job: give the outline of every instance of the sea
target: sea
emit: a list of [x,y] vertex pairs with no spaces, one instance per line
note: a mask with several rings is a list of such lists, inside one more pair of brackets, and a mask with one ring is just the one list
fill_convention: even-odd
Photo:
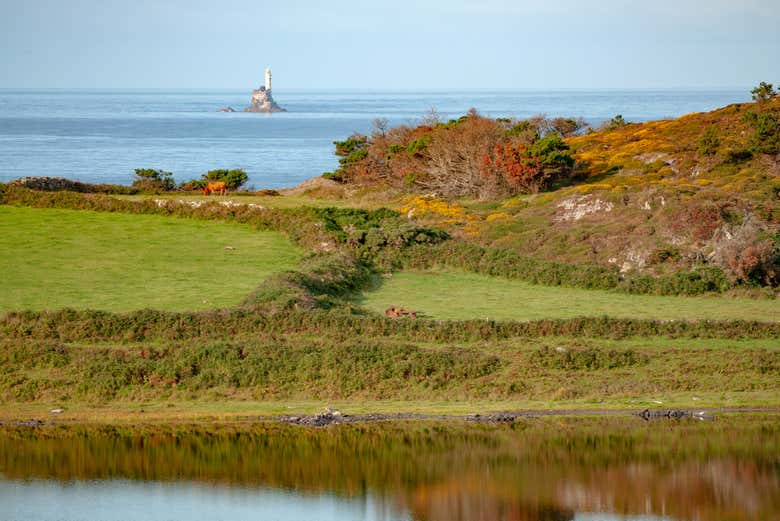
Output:
[[[516,90],[423,91],[275,90],[274,99],[289,112],[272,114],[243,113],[252,90],[0,90],[0,183],[26,176],[58,176],[91,183],[131,184],[135,168],[154,168],[172,172],[177,181],[185,181],[217,168],[244,168],[249,175],[248,189],[289,187],[338,167],[333,142],[356,132],[369,133],[376,118],[386,118],[391,125],[416,123],[433,109],[444,119],[460,117],[472,107],[488,116],[524,118],[535,115],[581,117],[594,126],[619,114],[631,122],[671,118],[749,100],[749,89],[711,90]],[[238,112],[218,112],[229,105]]]

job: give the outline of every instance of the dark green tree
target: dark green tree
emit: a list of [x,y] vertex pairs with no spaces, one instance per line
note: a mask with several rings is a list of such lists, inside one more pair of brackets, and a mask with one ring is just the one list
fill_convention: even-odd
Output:
[[614,130],[622,127],[628,124],[625,120],[622,115],[618,114],[613,118],[610,121],[607,126],[607,129]]
[[171,172],[157,169],[141,168],[134,171],[136,177],[133,182],[132,186],[142,191],[157,192],[171,191],[176,189],[176,185]]
[[755,101],[760,102],[764,102],[769,100],[777,95],[777,91],[775,91],[771,83],[761,82],[758,86],[751,90],[752,98]]
[[240,169],[220,169],[212,170],[203,175],[202,179],[208,182],[220,181],[225,182],[228,190],[236,190],[248,180],[248,175],[244,170],[239,168]]

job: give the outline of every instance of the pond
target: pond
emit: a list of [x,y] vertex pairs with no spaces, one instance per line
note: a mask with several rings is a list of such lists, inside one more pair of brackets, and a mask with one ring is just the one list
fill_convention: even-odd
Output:
[[780,520],[780,414],[718,416],[712,422],[695,419],[644,421],[638,418],[537,418],[518,420],[511,424],[477,424],[458,421],[377,422],[314,428],[263,422],[249,422],[215,425],[156,425],[110,426],[49,425],[39,426],[3,425],[0,429],[0,520],[206,520],[229,519],[330,520],[587,520],[678,521],[687,520]]

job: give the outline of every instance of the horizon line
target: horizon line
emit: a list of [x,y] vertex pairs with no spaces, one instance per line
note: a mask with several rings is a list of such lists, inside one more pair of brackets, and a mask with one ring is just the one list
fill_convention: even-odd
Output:
[[[500,92],[504,91],[509,92],[525,91],[534,92],[544,91],[561,92],[594,91],[719,91],[749,89],[752,87],[747,85],[733,86],[700,86],[630,87],[613,86],[607,87],[480,87],[476,88],[452,87],[391,88],[363,87],[285,87],[281,89],[273,89],[274,91],[321,92],[325,91],[346,92],[407,92],[411,93],[424,92]],[[73,87],[67,86],[50,87],[33,86],[7,86],[0,87],[0,91],[26,90],[57,91],[93,91],[97,90],[112,91],[132,90],[143,91],[238,91],[243,92],[252,87],[163,87],[115,86]]]

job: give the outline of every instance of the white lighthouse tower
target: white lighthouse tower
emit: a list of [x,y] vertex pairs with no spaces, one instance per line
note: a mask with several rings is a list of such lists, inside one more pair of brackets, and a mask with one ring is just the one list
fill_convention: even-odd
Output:
[[252,91],[252,95],[250,105],[245,109],[245,112],[267,113],[282,112],[286,112],[286,110],[278,105],[273,99],[271,94],[272,84],[272,73],[270,67],[265,69],[265,84]]

